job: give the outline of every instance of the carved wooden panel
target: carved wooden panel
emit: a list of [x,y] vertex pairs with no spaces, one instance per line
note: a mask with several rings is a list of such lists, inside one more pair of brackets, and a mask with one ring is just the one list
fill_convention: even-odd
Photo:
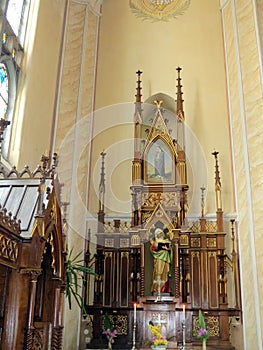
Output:
[[201,278],[200,267],[201,269],[200,262],[200,252],[192,252],[191,254],[191,258],[192,274],[191,272],[192,278],[192,303],[194,307],[201,307]]
[[127,335],[128,333],[128,316],[127,314],[123,314],[116,313],[109,315],[110,320],[112,325],[113,325],[113,328],[117,330],[117,334],[120,335]]
[[128,307],[129,301],[128,295],[129,293],[129,284],[128,286],[129,280],[129,253],[127,252],[121,252],[120,257],[120,287],[119,291],[120,295],[120,306],[123,307]]
[[19,243],[18,239],[15,239],[3,233],[0,233],[0,259],[6,264],[10,264],[10,266],[15,266],[17,262],[18,255],[19,249]]
[[103,305],[106,306],[111,306],[112,300],[113,277],[113,252],[105,252],[104,269],[104,276],[103,295]]
[[[206,327],[212,337],[219,337],[220,333],[220,323],[219,316],[213,315],[206,315],[206,314],[204,315]],[[193,329],[198,329],[198,316],[193,316]]]
[[208,252],[208,273],[209,293],[209,304],[211,308],[218,308],[218,292],[217,273],[217,253],[215,252]]
[[6,266],[0,265],[0,345],[1,343],[3,329],[4,315],[5,310],[6,298],[8,284],[9,270]]

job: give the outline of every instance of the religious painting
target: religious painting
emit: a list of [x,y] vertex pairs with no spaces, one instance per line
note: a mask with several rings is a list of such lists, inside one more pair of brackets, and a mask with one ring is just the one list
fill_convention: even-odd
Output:
[[145,161],[145,181],[148,183],[170,183],[174,182],[174,158],[172,153],[170,149],[164,141],[158,138],[150,147],[146,154]]

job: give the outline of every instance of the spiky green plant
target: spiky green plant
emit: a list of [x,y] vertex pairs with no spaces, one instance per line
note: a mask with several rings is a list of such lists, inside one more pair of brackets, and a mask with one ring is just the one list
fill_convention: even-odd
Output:
[[70,310],[72,307],[72,299],[76,301],[78,306],[80,307],[84,315],[86,315],[86,305],[84,305],[84,301],[82,296],[79,292],[82,288],[83,284],[85,281],[85,274],[93,275],[97,275],[91,268],[84,265],[84,259],[80,259],[80,257],[83,252],[79,252],[75,257],[72,257],[73,249],[71,249],[68,258],[66,265],[66,297],[68,301],[68,305]]
[[210,336],[210,334],[206,328],[205,321],[203,314],[201,310],[199,310],[198,319],[198,329],[194,329],[193,334],[195,336],[200,340],[204,340],[203,339],[207,340]]

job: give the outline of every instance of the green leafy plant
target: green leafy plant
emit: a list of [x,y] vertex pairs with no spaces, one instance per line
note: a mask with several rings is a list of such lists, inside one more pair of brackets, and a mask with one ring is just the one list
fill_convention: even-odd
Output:
[[198,321],[198,329],[194,329],[193,334],[198,339],[202,341],[203,339],[207,340],[210,336],[210,334],[206,328],[204,317],[201,310],[199,310]]
[[84,305],[84,301],[82,296],[79,292],[81,289],[85,280],[85,275],[89,274],[90,275],[97,275],[91,268],[84,265],[84,259],[79,258],[83,253],[82,251],[72,258],[73,249],[71,249],[66,264],[66,297],[68,301],[69,309],[73,308],[72,307],[72,299],[76,301],[78,306],[79,306],[84,314],[86,314],[86,305]]

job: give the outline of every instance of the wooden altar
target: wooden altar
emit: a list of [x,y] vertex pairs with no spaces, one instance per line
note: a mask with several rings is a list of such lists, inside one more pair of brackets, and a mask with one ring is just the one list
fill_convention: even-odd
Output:
[[[215,170],[216,221],[208,221],[204,212],[204,205],[202,201],[200,219],[194,222],[188,221],[188,192],[186,159],[184,139],[184,125],[185,117],[183,107],[181,76],[181,68],[177,68],[176,114],[165,116],[161,101],[155,101],[155,112],[144,117],[141,90],[141,71],[137,72],[137,81],[134,120],[134,157],[132,165],[132,214],[131,223],[124,223],[117,219],[112,223],[105,222],[104,204],[102,200],[104,193],[100,193],[98,220],[97,247],[95,257],[97,276],[95,280],[94,293],[94,304],[87,305],[93,324],[93,338],[86,348],[101,348],[107,343],[102,333],[105,313],[109,314],[118,334],[114,349],[131,349],[134,345],[134,306],[136,302],[136,349],[149,348],[150,334],[148,328],[149,321],[161,325],[163,334],[169,339],[168,348],[175,349],[182,345],[184,338],[186,348],[194,348],[200,346],[200,342],[193,336],[193,330],[197,328],[199,309],[204,313],[206,324],[211,336],[207,345],[225,349],[234,349],[230,342],[229,326],[231,318],[240,313],[238,274],[238,258],[233,244],[231,260],[226,254],[224,222],[221,200],[221,185],[219,169],[218,152],[214,152]],[[150,243],[158,231],[164,233],[164,238],[170,242],[170,260],[168,285],[163,286],[165,293],[153,287],[155,259]],[[231,264],[236,300],[235,307],[230,309],[228,305],[227,288],[227,263]],[[102,152],[101,184],[104,184],[104,159],[106,154]],[[232,222],[232,239],[234,243],[234,222]],[[182,325],[183,321],[186,327],[184,335]],[[101,186],[102,191],[106,190]]]

